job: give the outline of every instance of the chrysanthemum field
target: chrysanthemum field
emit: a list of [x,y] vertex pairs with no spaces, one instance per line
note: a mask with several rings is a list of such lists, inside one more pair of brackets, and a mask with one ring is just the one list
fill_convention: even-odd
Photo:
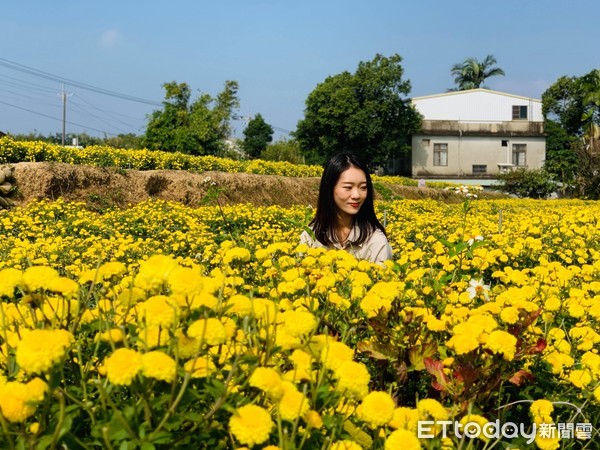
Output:
[[[192,209],[179,204],[153,201],[102,213],[88,211],[81,204],[41,201],[20,209],[0,212],[0,448],[15,449],[108,449],[198,448],[310,449],[597,448],[600,411],[600,206],[582,201],[468,200],[458,205],[402,200],[376,204],[394,251],[395,261],[383,267],[357,260],[343,252],[308,249],[297,244],[300,233],[314,213],[309,207],[208,206]],[[497,436],[476,435],[461,425],[478,423],[482,431],[487,423],[522,425],[525,434],[504,428]],[[436,422],[424,433],[418,424]]]

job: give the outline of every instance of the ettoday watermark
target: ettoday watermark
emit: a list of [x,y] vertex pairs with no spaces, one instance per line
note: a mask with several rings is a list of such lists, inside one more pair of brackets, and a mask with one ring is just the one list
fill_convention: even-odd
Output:
[[435,438],[439,434],[445,439],[450,432],[460,439],[464,437],[474,439],[482,436],[489,439],[510,439],[522,437],[526,439],[527,444],[531,444],[537,436],[544,438],[591,439],[593,429],[591,423],[550,423],[534,424],[528,425],[521,423],[508,422],[501,424],[499,420],[482,424],[475,422],[464,422],[446,420],[444,421],[419,421],[417,435],[419,439]]

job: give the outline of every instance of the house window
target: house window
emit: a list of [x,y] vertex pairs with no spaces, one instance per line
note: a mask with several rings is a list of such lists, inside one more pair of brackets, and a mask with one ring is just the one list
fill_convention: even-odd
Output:
[[448,145],[445,143],[439,143],[435,144],[434,143],[433,164],[435,166],[448,166]]
[[528,118],[527,110],[527,106],[525,105],[513,105],[512,108],[512,119],[515,120],[523,120]]
[[512,149],[512,164],[515,166],[526,166],[526,144],[513,144]]
[[473,165],[472,168],[472,172],[474,175],[477,174],[486,174],[487,172],[487,165]]
[[503,147],[507,147],[508,145],[508,140],[502,140],[501,142],[501,146]]

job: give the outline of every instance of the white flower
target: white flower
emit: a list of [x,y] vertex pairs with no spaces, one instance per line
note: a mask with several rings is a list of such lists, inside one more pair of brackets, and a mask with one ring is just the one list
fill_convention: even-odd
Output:
[[211,186],[216,186],[216,182],[209,176],[207,176],[202,182],[202,184],[206,185],[209,184]]
[[482,279],[475,280],[477,279],[471,279],[469,283],[469,287],[465,290],[469,293],[469,297],[472,299],[481,294],[483,295],[486,301],[489,301],[489,297],[487,292],[489,291],[490,285],[484,285]]
[[473,245],[475,241],[482,241],[484,240],[483,236],[479,235],[475,236],[474,236],[470,239],[467,242],[469,246],[469,247]]

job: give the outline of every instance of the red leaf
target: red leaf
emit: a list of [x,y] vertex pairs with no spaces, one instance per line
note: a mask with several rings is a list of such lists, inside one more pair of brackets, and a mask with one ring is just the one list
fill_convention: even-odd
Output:
[[444,390],[449,381],[448,377],[446,375],[443,371],[444,367],[442,361],[436,361],[429,357],[425,357],[423,360],[426,369],[430,374],[434,376],[436,380],[431,383],[433,388],[440,391]]
[[536,345],[529,348],[528,353],[531,354],[540,353],[546,348],[547,344],[546,340],[542,338],[541,338],[537,341]]
[[509,380],[509,381],[517,386],[521,386],[524,382],[533,382],[535,378],[534,377],[531,373],[526,371],[527,370],[520,370],[514,374]]

